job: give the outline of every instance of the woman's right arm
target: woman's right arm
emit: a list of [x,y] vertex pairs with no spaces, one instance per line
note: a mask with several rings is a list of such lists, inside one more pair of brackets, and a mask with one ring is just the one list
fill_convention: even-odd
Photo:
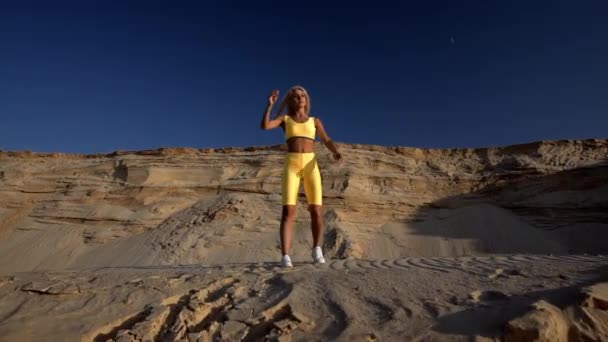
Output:
[[278,97],[279,91],[277,90],[273,90],[270,95],[268,99],[268,103],[264,112],[262,120],[260,126],[260,128],[264,130],[268,130],[276,128],[280,126],[283,122],[282,116],[278,116],[277,118],[273,119],[269,119],[270,113],[272,108]]

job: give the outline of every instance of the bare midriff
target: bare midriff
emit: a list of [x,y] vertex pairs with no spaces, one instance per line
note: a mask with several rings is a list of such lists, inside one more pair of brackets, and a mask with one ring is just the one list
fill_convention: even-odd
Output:
[[301,137],[292,137],[286,141],[288,152],[295,153],[309,153],[314,151],[314,140],[309,138]]

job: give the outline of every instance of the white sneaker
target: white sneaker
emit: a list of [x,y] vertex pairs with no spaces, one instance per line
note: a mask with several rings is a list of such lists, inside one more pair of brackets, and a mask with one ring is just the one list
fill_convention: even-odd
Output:
[[282,259],[281,260],[281,267],[293,267],[293,265],[289,256],[290,255],[283,255]]
[[313,248],[312,253],[312,257],[315,263],[325,263],[325,259],[324,259],[321,247],[317,246],[318,247]]

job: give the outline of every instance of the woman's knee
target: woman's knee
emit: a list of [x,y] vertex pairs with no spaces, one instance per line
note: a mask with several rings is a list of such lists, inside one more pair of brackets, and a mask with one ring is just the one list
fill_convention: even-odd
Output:
[[310,204],[309,206],[309,210],[312,217],[322,218],[322,205]]
[[295,205],[283,205],[282,214],[282,221],[292,221],[295,219],[296,209]]

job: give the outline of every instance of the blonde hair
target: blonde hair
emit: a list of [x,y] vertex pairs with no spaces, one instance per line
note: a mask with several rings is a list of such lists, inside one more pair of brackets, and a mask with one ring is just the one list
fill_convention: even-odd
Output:
[[277,116],[281,115],[281,111],[287,106],[288,107],[287,111],[289,115],[294,114],[296,110],[293,106],[293,104],[290,100],[293,94],[297,90],[303,91],[306,98],[306,105],[305,110],[307,115],[310,115],[310,107],[311,109],[310,97],[307,91],[302,86],[296,85],[290,88],[285,95],[281,101],[278,107]]

